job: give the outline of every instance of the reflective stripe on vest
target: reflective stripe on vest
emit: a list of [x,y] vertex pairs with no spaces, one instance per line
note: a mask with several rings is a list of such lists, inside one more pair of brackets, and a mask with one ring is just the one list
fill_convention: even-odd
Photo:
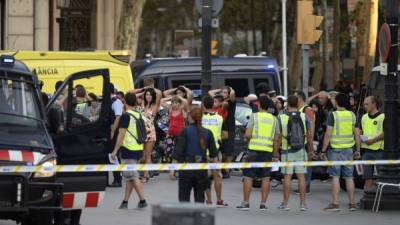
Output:
[[353,112],[349,111],[345,110],[347,111],[335,111],[333,112],[334,120],[334,124],[332,132],[332,137],[330,143],[332,148],[349,148],[353,147],[355,143],[354,136],[355,116]]
[[[363,135],[367,136],[368,140],[374,138],[378,136],[382,133],[384,132],[383,129],[384,118],[385,118],[384,114],[382,113],[377,117],[373,119],[369,118],[368,113],[364,115],[363,116],[361,122],[362,123],[362,127]],[[361,147],[366,149],[375,150],[382,150],[384,147],[384,141],[382,140],[370,145],[368,145],[364,143],[361,144]]]
[[[137,143],[136,139],[130,134],[133,134],[136,138],[137,136],[137,132],[135,119],[131,116],[130,115],[129,125],[127,129],[129,132],[127,131],[125,135],[125,137],[122,146],[131,151],[143,151],[143,144],[141,144]],[[129,110],[127,113],[132,115],[136,117],[136,118],[140,118],[140,114],[138,112]]]
[[254,123],[253,124],[252,136],[250,140],[249,147],[249,149],[255,151],[259,151],[272,152],[273,150],[273,139],[275,134],[276,124],[276,119],[272,114],[265,112],[259,112],[253,114]]
[[[285,151],[289,150],[291,148],[288,146],[287,139],[287,127],[289,119],[289,115],[285,114],[281,114],[283,115],[279,115],[282,129],[281,131],[282,137],[281,149]],[[305,114],[301,112],[300,115],[302,119],[304,127],[304,133],[306,136],[306,116]],[[306,144],[306,140],[305,138],[305,143],[303,144]]]
[[208,114],[204,114],[202,120],[202,126],[205,128],[209,129],[213,135],[217,149],[219,148],[219,141],[221,141],[221,134],[222,130],[223,118],[219,115],[215,113],[216,114],[212,114],[206,113]]

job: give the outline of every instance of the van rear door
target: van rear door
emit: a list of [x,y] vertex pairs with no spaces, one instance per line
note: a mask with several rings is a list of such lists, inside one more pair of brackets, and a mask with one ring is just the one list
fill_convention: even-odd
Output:
[[[53,139],[57,155],[57,164],[62,165],[72,165],[103,164],[107,162],[107,153],[109,149],[110,126],[109,117],[111,100],[109,89],[110,81],[108,69],[99,69],[80,72],[73,74],[66,79],[61,87],[50,101],[47,107],[51,134]],[[103,198],[107,182],[107,172],[75,172],[73,173],[57,173],[57,181],[64,184],[64,195],[63,208],[71,208],[97,207]],[[99,86],[94,89],[86,90],[85,85],[94,83]]]

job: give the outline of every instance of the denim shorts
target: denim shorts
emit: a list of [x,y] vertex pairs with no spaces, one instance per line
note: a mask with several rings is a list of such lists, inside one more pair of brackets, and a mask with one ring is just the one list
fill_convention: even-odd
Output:
[[[327,156],[329,161],[350,161],[354,159],[353,150],[352,148],[346,148],[344,149],[329,149],[328,152]],[[332,177],[338,177],[343,176],[341,177],[349,178],[353,177],[354,166],[352,165],[349,166],[345,165],[335,165],[329,168],[329,175]]]
[[[307,153],[304,148],[295,152],[293,151],[281,151],[281,161],[284,162],[306,162],[307,160]],[[284,174],[292,174],[294,173],[299,174],[303,174],[307,173],[307,170],[305,166],[296,166],[292,167],[285,167],[281,168],[281,172]]]
[[[364,151],[362,158],[364,160],[381,160],[383,157],[383,151],[381,150],[373,150],[363,149]],[[374,169],[377,168],[373,165],[363,165],[363,178],[366,179],[372,179],[374,174]]]
[[[248,162],[271,162],[272,160],[272,153],[270,152],[255,151],[249,150],[247,157],[245,161]],[[243,175],[244,177],[253,178],[261,178],[270,177],[271,168],[251,168],[247,169],[243,169]]]

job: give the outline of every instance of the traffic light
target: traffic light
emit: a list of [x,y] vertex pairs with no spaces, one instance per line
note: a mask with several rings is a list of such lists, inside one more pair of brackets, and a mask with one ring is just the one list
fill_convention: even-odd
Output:
[[214,40],[212,40],[211,43],[211,55],[215,55],[213,56],[217,55],[218,50],[217,45],[218,45],[218,41]]
[[323,16],[319,16],[313,15],[313,1],[308,1],[302,0],[297,2],[297,44],[313,44],[318,41],[323,31],[316,29],[321,23],[323,19]]

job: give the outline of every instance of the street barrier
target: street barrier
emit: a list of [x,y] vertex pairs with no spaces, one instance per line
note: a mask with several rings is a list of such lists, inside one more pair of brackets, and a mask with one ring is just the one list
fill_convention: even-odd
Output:
[[159,171],[176,170],[197,170],[220,169],[234,169],[257,168],[264,168],[271,167],[275,168],[280,167],[303,166],[310,167],[316,166],[353,165],[395,165],[400,164],[400,160],[357,160],[353,161],[320,161],[298,162],[251,162],[229,163],[195,163],[149,164],[122,164],[118,165],[112,164],[82,165],[68,165],[46,166],[41,165],[35,166],[26,166],[22,165],[14,166],[0,166],[0,173],[31,172],[96,172],[119,171],[150,171],[155,170]]

